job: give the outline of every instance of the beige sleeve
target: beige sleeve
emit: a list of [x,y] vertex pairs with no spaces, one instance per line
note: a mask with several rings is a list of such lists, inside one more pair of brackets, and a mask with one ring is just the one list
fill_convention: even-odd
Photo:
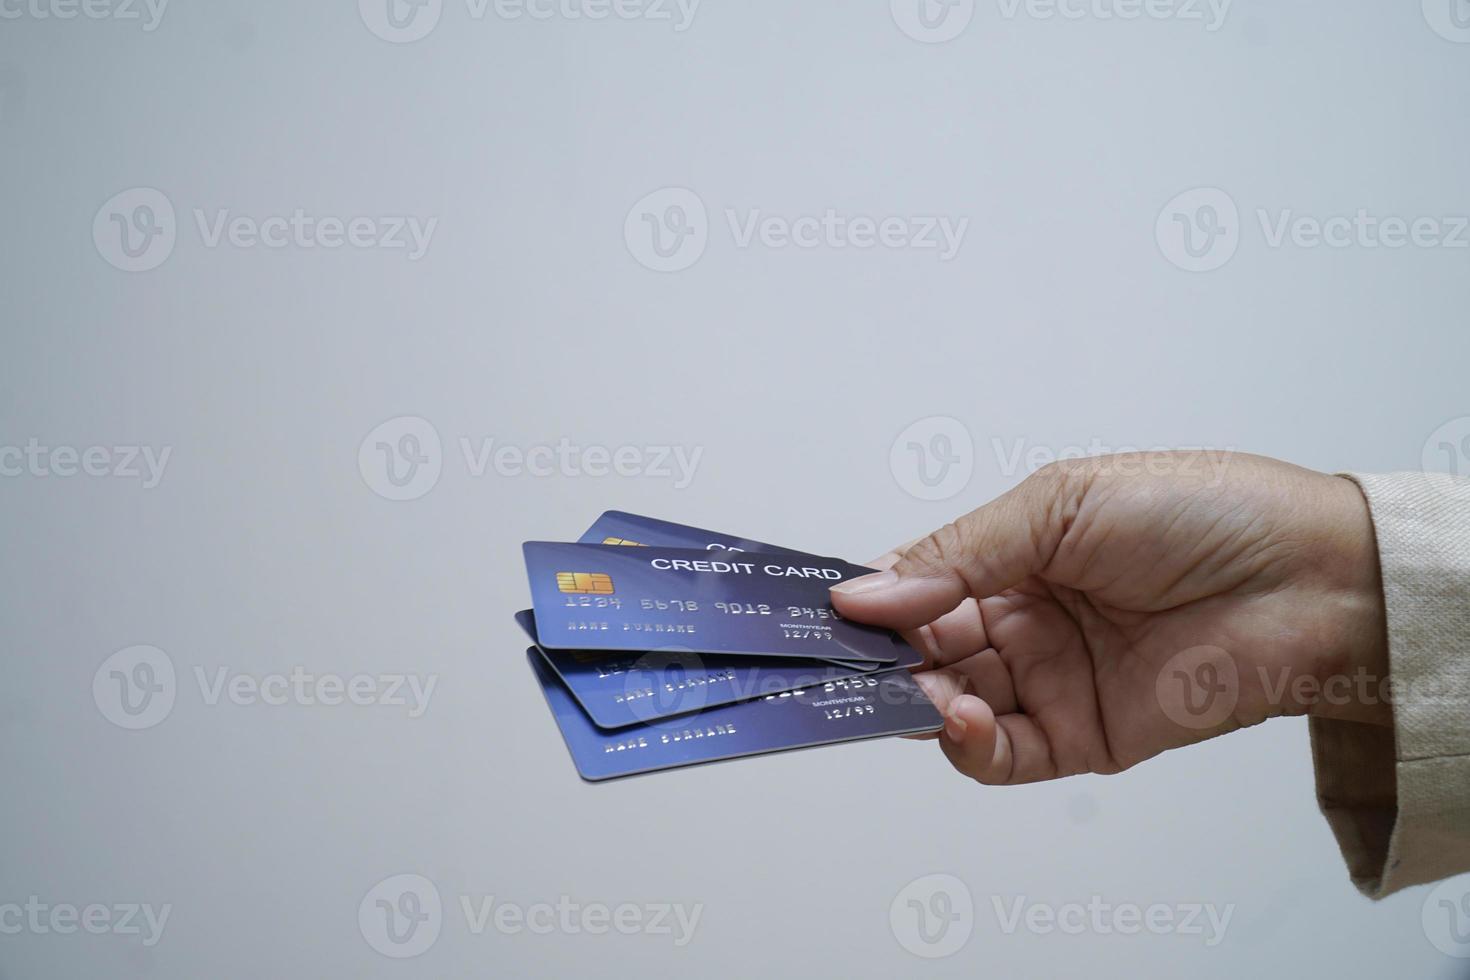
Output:
[[1387,616],[1390,674],[1386,691],[1393,705],[1393,729],[1342,721],[1311,719],[1310,728],[1319,803],[1338,841],[1354,882],[1369,897],[1379,898],[1397,890],[1470,870],[1470,480],[1413,473],[1388,475],[1344,474],[1358,484],[1368,501],[1376,533]]

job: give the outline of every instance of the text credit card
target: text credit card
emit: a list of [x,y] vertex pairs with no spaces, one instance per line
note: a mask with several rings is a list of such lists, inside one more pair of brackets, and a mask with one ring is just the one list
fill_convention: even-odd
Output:
[[870,573],[871,569],[835,559],[750,553],[716,556],[701,550],[528,541],[523,548],[541,647],[552,649],[647,651],[674,646],[695,652],[836,659],[892,664],[906,644],[890,631],[845,620],[830,606],[829,587],[835,583]]

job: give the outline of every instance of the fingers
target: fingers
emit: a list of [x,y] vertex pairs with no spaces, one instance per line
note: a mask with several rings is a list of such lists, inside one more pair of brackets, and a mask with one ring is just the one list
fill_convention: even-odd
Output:
[[955,663],[986,649],[990,646],[978,601],[971,598],[965,600],[958,606],[938,619],[915,630],[904,631],[903,637],[926,658],[922,669],[930,669]]
[[[978,697],[994,711],[1002,715],[1020,710],[1009,672],[996,650],[988,649],[946,667],[914,673],[914,678],[942,715],[946,713],[960,695],[973,695]],[[937,732],[909,737],[921,740],[937,738]]]
[[1048,740],[1031,719],[1019,714],[1005,714],[997,717],[989,705],[979,698],[967,694],[956,697],[950,704],[939,740],[945,755],[959,772],[986,784],[1017,784],[1055,778],[1057,774]]
[[943,668],[915,673],[914,677],[942,714],[953,701],[962,694],[973,694],[984,700],[999,714],[1008,714],[1020,710],[1010,672],[995,650],[989,649]]
[[842,615],[864,622],[908,631],[938,619],[968,597],[985,598],[1009,588],[1028,576],[1043,571],[1065,529],[1066,517],[1076,509],[1069,497],[1075,493],[1060,470],[1047,469],[1031,477],[1005,495],[949,524],[909,547],[885,570],[841,583],[832,588],[833,604]]
[[1008,781],[1012,764],[1011,747],[990,706],[974,695],[961,695],[950,702],[939,739],[944,754],[958,771],[984,783],[1002,784]]
[[1050,739],[1034,719],[1022,713],[1008,668],[995,649],[988,649],[945,668],[914,674],[916,680],[944,718],[944,727],[937,735],[944,753],[958,771],[983,783],[996,785],[1031,782],[1055,778],[1059,773]]

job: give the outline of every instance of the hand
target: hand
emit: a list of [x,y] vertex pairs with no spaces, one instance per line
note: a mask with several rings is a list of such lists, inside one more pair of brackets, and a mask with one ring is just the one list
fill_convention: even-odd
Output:
[[1119,772],[1159,753],[1280,715],[1310,713],[1389,725],[1392,713],[1380,694],[1387,675],[1386,626],[1373,531],[1366,503],[1354,483],[1261,457],[1180,452],[1120,455],[1052,464],[1007,494],[873,563],[884,571],[834,586],[833,605],[847,618],[898,629],[927,659],[917,678],[946,717],[939,742],[956,769],[984,783],[1024,783],[1074,774]]

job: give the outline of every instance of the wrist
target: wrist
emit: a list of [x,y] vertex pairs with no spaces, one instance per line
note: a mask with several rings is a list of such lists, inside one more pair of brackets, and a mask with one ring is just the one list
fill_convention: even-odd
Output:
[[1320,640],[1311,656],[1311,672],[1319,693],[1307,711],[1310,716],[1392,726],[1392,712],[1385,608],[1375,533],[1368,504],[1357,484],[1344,477],[1325,477],[1323,511],[1328,527],[1319,567],[1321,573]]

